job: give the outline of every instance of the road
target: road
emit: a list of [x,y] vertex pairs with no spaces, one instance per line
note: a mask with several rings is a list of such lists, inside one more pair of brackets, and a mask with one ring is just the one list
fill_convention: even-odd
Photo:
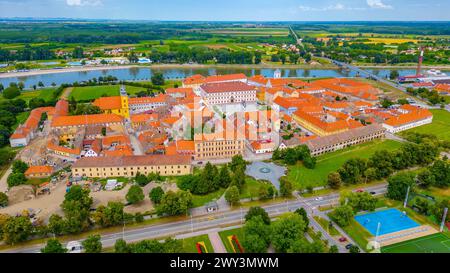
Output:
[[[224,212],[219,212],[199,217],[194,217],[190,219],[163,224],[152,225],[134,229],[126,230],[125,231],[102,235],[102,243],[103,247],[112,247],[117,239],[122,238],[129,242],[134,242],[146,239],[159,238],[197,232],[204,229],[207,234],[209,229],[223,228],[231,225],[242,224],[248,208],[242,208]],[[311,210],[311,208],[317,209],[321,206],[330,206],[339,202],[339,192],[318,197],[314,197],[262,206],[272,218],[276,217],[284,213],[295,210],[301,207]],[[0,252],[13,253],[38,253],[44,245],[40,244],[28,247],[4,250]],[[379,195],[386,193],[386,184],[364,188],[368,191],[374,191]],[[332,242],[335,240],[328,236],[318,224],[311,223],[315,228],[320,229],[326,238]]]

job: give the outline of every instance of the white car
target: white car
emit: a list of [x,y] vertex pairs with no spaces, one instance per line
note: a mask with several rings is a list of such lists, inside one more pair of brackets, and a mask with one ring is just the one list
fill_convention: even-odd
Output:
[[72,241],[68,243],[66,247],[68,251],[66,252],[71,253],[82,253],[83,247],[80,242],[76,241]]
[[324,198],[320,197],[318,197],[314,199],[316,200],[314,201],[320,201]]

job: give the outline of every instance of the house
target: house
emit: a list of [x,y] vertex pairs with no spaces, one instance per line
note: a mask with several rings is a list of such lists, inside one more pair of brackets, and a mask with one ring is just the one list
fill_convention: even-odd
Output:
[[130,98],[129,101],[130,113],[133,114],[138,114],[159,108],[167,105],[167,96],[169,95],[164,94],[160,94],[154,97],[150,97]]
[[30,166],[25,172],[25,176],[28,178],[45,178],[51,176],[54,171],[53,167],[49,166]]
[[274,142],[270,140],[261,140],[259,141],[252,141],[250,144],[251,149],[255,154],[259,154],[270,153],[274,151],[276,147],[275,146],[275,142]]
[[212,105],[217,105],[230,104],[237,103],[256,102],[256,88],[240,81],[230,81],[232,82],[210,83],[204,84],[200,86],[200,90],[202,98],[207,104]]

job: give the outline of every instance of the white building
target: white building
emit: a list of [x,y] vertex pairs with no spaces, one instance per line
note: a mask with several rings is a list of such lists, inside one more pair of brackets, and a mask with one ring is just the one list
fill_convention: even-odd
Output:
[[229,82],[217,83],[205,84],[200,86],[200,94],[203,99],[207,104],[212,105],[217,105],[247,103],[255,103],[257,99],[256,96],[256,91],[255,87],[249,85],[242,82],[237,81],[235,82]]

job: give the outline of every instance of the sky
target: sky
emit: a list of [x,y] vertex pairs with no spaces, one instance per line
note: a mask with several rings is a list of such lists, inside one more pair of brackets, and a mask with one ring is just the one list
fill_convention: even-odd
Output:
[[444,0],[125,0],[0,0],[0,17],[74,18],[89,19],[119,19],[142,20],[203,21],[450,21],[450,0]]

